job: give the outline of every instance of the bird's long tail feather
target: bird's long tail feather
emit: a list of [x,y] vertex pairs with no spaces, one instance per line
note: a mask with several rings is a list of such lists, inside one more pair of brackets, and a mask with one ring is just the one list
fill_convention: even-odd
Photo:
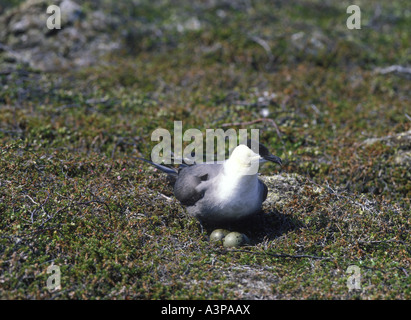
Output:
[[137,157],[135,157],[135,158],[146,162],[152,165],[158,169],[172,176],[176,177],[178,174],[177,170],[176,170],[172,168],[167,167],[163,165],[157,164],[149,160],[143,158]]

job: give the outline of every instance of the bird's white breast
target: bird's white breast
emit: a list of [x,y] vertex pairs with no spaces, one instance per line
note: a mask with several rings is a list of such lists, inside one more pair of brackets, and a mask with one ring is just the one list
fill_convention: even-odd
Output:
[[218,198],[217,202],[222,214],[226,216],[243,216],[255,212],[261,204],[258,187],[258,179],[256,175],[235,176],[229,175],[222,175],[216,194]]

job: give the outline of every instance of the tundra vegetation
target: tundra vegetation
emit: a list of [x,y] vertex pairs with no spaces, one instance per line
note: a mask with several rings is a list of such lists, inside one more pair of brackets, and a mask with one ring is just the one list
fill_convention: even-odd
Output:
[[[7,299],[410,299],[411,91],[411,9],[402,1],[355,1],[361,9],[361,29],[346,28],[348,1],[294,0],[266,1],[109,1],[50,1],[62,7],[62,29],[46,29],[47,1],[0,1],[0,297]],[[220,243],[209,241],[210,230],[203,229],[173,197],[165,175],[135,158],[149,156],[156,142],[151,141],[151,132],[162,127],[172,132],[174,121],[182,121],[183,129],[195,128],[203,132],[209,128],[260,129],[260,141],[283,160],[283,168],[268,164],[260,172],[269,189],[268,199],[253,224],[238,227],[251,241],[241,248],[224,248]],[[47,284],[49,265],[59,266],[61,289],[49,290]],[[354,275],[346,270],[353,265],[359,267],[361,288],[349,290],[347,282]]]

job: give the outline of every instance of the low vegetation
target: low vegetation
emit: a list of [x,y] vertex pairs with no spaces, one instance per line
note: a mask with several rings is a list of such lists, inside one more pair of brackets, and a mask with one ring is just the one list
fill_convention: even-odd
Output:
[[[410,66],[411,12],[401,1],[357,1],[362,11],[362,29],[349,31],[346,26],[348,2],[294,1],[217,1],[203,1],[189,5],[184,1],[121,1],[84,1],[81,8],[85,14],[99,9],[118,23],[111,36],[121,41],[121,47],[86,67],[47,72],[5,56],[5,48],[0,60],[0,297],[8,299],[410,299],[411,108],[411,81],[407,72],[381,72],[384,68],[394,65]],[[238,248],[227,248],[209,241],[210,230],[203,229],[176,201],[164,175],[135,158],[149,157],[152,149],[151,133],[159,127],[172,131],[174,120],[182,120],[184,129],[197,128],[204,132],[209,128],[259,129],[261,142],[284,160],[283,168],[267,164],[260,172],[271,190],[262,211],[251,225],[237,227],[250,238],[250,245]],[[47,287],[49,265],[60,266],[62,289],[49,291]],[[358,266],[361,274],[361,289],[348,290],[347,281],[352,274],[346,270],[351,265]]]

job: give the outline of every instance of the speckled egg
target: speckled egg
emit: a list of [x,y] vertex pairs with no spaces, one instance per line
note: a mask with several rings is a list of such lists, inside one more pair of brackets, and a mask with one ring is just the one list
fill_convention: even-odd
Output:
[[222,229],[215,229],[210,235],[210,241],[222,241],[225,237],[226,235],[230,233],[228,230]]
[[237,232],[231,232],[225,236],[224,241],[223,243],[224,247],[238,247],[246,244],[249,243],[249,240],[247,236],[241,233]]

